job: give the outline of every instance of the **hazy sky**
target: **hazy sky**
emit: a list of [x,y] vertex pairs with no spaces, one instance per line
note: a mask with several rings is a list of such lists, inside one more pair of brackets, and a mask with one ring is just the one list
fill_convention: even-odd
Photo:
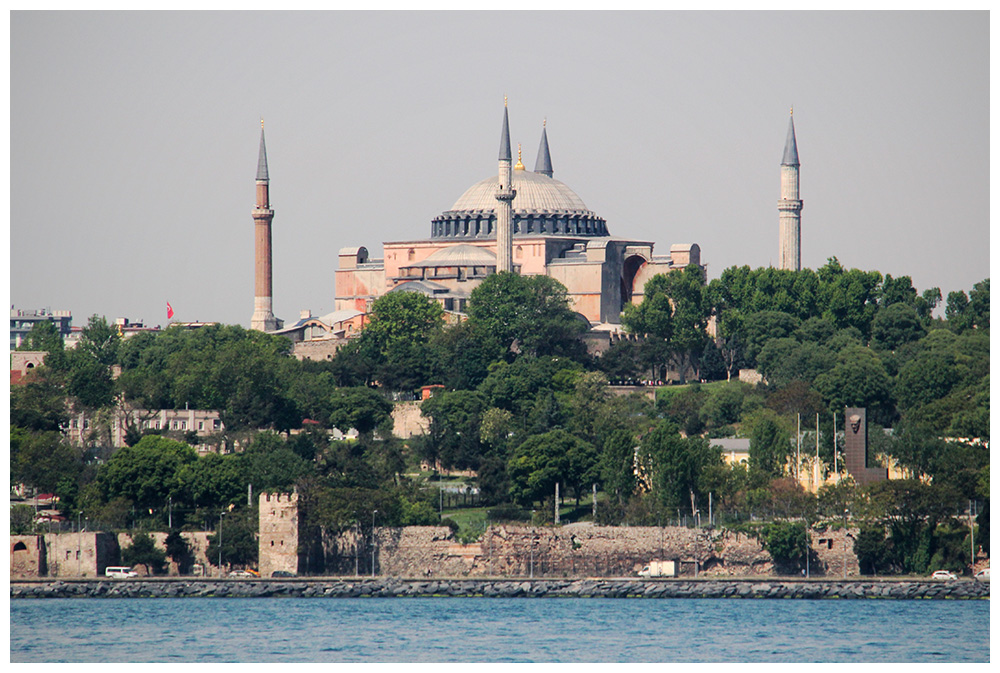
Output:
[[777,263],[779,171],[790,106],[794,105],[801,173],[803,266],[817,268],[834,255],[844,266],[910,276],[919,292],[937,285],[944,295],[989,277],[989,16],[987,12],[935,13],[638,13],[488,12],[466,13],[12,13],[11,18],[11,302],[18,308],[70,309],[78,326],[92,313],[165,325],[167,300],[180,320],[211,320],[248,326],[253,310],[253,203],[261,116],[265,121],[273,209],[274,309],[290,324],[304,308],[320,314],[333,310],[338,249],[365,244],[373,257],[382,257],[381,241],[426,238],[433,217],[451,206],[472,183],[495,173],[504,94],[508,95],[512,141],[523,145],[525,166],[532,169],[545,117],[555,174],[606,220],[612,235],[654,241],[661,255],[674,243],[699,243],[711,278],[733,265],[766,266]]

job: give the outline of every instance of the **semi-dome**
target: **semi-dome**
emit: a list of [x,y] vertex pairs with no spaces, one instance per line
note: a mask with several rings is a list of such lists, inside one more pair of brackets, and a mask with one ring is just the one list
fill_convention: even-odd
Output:
[[[514,170],[512,174],[513,189],[517,192],[512,204],[513,211],[537,212],[542,211],[565,211],[588,212],[587,207],[577,194],[565,184],[560,181],[542,174],[524,170]],[[497,177],[494,175],[475,183],[457,200],[450,210],[455,211],[480,211],[493,210],[496,206]]]
[[496,255],[491,251],[481,247],[467,244],[459,244],[437,250],[422,261],[407,266],[414,267],[426,267],[449,266],[461,267],[472,266],[496,266]]

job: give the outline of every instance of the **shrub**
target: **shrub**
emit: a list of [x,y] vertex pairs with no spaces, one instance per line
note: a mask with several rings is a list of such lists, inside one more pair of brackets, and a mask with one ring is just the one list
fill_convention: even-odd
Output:
[[509,503],[497,506],[487,511],[487,519],[491,522],[514,521],[524,522],[529,521],[531,517],[530,512],[526,511],[514,504]]

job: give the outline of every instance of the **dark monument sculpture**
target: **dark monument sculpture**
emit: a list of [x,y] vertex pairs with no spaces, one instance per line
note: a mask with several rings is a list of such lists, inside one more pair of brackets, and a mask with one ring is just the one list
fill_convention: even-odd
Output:
[[866,417],[866,408],[853,408],[847,407],[845,411],[845,459],[847,471],[859,485],[866,485],[888,479],[888,470],[883,467],[868,467],[866,459],[868,439]]

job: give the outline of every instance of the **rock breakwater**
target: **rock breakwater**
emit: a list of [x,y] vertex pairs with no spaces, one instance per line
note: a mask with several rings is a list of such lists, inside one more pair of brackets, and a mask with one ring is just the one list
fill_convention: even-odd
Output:
[[590,598],[723,598],[746,599],[989,599],[989,584],[972,581],[937,582],[913,580],[734,580],[730,579],[672,580],[607,579],[404,579],[381,577],[377,578],[311,578],[243,580],[225,579],[208,580],[202,579],[59,580],[11,581],[10,598],[57,598],[314,597],[344,598],[351,597],[493,597],[522,598],[567,597]]

